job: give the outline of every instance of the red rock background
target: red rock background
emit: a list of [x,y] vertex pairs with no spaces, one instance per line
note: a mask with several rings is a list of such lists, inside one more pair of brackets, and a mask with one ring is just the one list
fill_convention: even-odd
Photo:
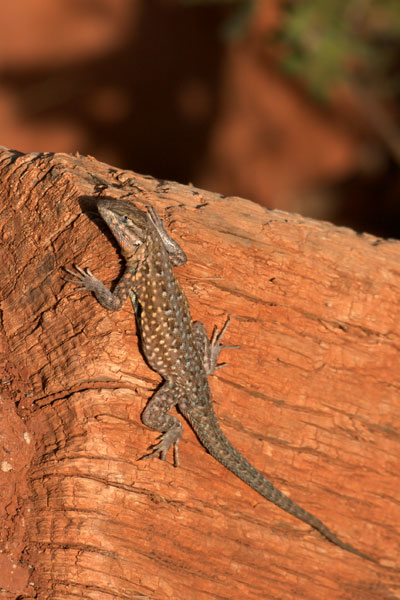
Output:
[[91,154],[106,162],[161,178],[194,184],[223,194],[240,195],[266,205],[336,222],[379,235],[397,237],[400,227],[398,164],[372,124],[372,119],[343,99],[324,104],[312,99],[300,84],[286,77],[265,41],[266,35],[275,31],[282,18],[282,0],[259,0],[245,36],[229,44],[222,39],[220,27],[233,9],[212,4],[188,6],[176,0],[77,0],[70,2],[35,0],[23,3],[3,0],[1,7],[0,34],[1,79],[0,90],[0,125],[2,145],[24,151],[59,151]]

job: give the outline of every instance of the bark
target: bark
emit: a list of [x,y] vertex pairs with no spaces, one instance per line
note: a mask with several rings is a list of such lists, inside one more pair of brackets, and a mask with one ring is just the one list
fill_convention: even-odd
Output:
[[[225,196],[112,168],[89,157],[54,154],[21,154],[3,149],[0,155],[1,175],[2,388],[1,527],[0,584],[4,598],[119,600],[131,598],[172,599],[393,599],[400,593],[399,558],[399,349],[400,243],[276,211],[270,211],[241,198]],[[204,322],[209,332],[231,314],[227,343],[240,344],[240,350],[224,350],[223,359],[230,363],[210,380],[217,415],[227,436],[275,485],[322,520],[344,540],[379,561],[375,565],[335,547],[310,528],[266,501],[207,454],[186,423],[180,449],[181,468],[159,461],[137,462],[157,436],[142,425],[139,415],[161,378],[147,367],[139,350],[133,311],[128,302],[117,314],[106,311],[87,293],[62,280],[64,266],[87,266],[110,287],[122,273],[123,262],[112,236],[94,211],[94,198],[100,194],[133,200],[141,205],[153,203],[188,256],[188,264],[175,270],[191,306],[193,318]]]

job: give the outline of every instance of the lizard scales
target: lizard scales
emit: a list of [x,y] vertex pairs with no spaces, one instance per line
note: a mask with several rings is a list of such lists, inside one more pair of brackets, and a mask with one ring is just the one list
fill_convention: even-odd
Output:
[[173,273],[172,265],[177,266],[186,262],[186,256],[176,242],[169,237],[154,208],[148,206],[145,213],[130,202],[105,197],[98,200],[97,209],[117,240],[126,263],[126,268],[113,293],[88,270],[75,266],[76,271],[66,269],[75,279],[66,279],[86,289],[92,291],[100,304],[110,310],[119,311],[129,294],[134,306],[144,354],[150,366],[163,377],[164,382],[151,398],[142,414],[142,421],[149,427],[162,433],[160,440],[143,459],[160,456],[165,461],[169,448],[173,446],[175,466],[179,464],[178,444],[182,434],[182,426],[179,420],[167,412],[175,405],[189,422],[203,445],[217,460],[261,495],[295,517],[310,525],[336,546],[366,559],[373,560],[337,537],[324,523],[294,502],[279,490],[232,445],[221,430],[213,408],[207,377],[222,365],[217,364],[220,351],[228,346],[222,344],[222,339],[229,321],[229,317],[220,333],[216,328],[210,342],[201,323],[192,321],[188,302]]

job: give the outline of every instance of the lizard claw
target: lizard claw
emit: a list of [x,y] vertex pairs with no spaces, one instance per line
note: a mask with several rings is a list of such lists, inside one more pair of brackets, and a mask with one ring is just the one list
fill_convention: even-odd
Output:
[[73,283],[81,286],[77,289],[86,289],[90,291],[96,291],[98,288],[100,282],[97,279],[92,273],[89,268],[83,269],[77,265],[74,264],[75,271],[65,267],[64,266],[64,270],[76,279],[72,279],[64,277],[62,279],[65,281]]
[[178,447],[180,438],[176,439],[176,432],[171,430],[161,435],[159,442],[149,448],[153,451],[141,457],[136,460],[146,460],[152,458],[159,458],[164,461],[165,461],[170,447],[173,446],[174,466],[177,467],[180,465],[179,456],[179,451]]
[[228,316],[225,323],[220,332],[217,326],[215,326],[210,340],[209,359],[209,369],[211,374],[216,370],[223,367],[229,364],[225,362],[221,363],[217,363],[219,355],[223,349],[237,349],[241,347],[237,345],[222,344],[222,339],[227,329],[230,322],[230,316]]

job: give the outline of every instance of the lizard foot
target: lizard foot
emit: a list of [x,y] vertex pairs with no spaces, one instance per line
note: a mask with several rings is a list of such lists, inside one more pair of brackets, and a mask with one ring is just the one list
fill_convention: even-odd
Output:
[[169,450],[172,445],[173,447],[174,466],[178,467],[180,463],[179,460],[179,451],[178,447],[180,438],[182,434],[181,430],[171,429],[160,436],[158,443],[150,447],[151,452],[138,459],[139,460],[145,460],[158,457],[162,460],[165,461]]
[[83,269],[77,265],[74,265],[75,271],[64,267],[64,270],[76,279],[65,278],[64,276],[64,281],[70,282],[80,286],[76,289],[86,289],[94,292],[103,285],[92,273],[89,268]]
[[94,293],[99,303],[107,309],[115,311],[120,309],[124,298],[122,298],[116,294],[114,294],[104,286],[104,284],[95,277],[89,268],[83,269],[77,265],[74,265],[74,271],[65,267],[63,268],[68,274],[73,276],[74,279],[63,277],[64,281],[70,282],[78,286],[77,289],[83,289],[88,290]]
[[220,332],[216,326],[214,328],[211,339],[209,343],[209,352],[207,370],[209,374],[213,373],[218,369],[223,367],[229,364],[225,362],[221,363],[217,363],[219,356],[220,352],[224,349],[237,349],[241,347],[237,345],[228,345],[222,343],[222,339],[227,329],[230,322],[230,316],[228,316],[225,323],[222,328]]

